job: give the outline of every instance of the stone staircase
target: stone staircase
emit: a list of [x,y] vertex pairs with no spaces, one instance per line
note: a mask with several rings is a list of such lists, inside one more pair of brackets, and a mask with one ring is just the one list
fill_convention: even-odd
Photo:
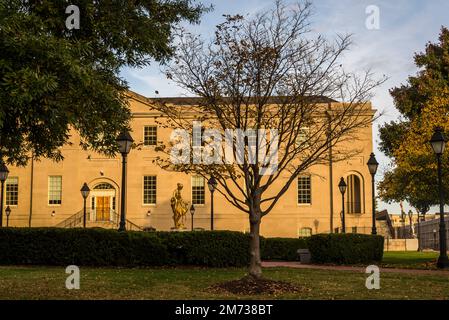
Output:
[[[80,211],[59,223],[54,226],[60,228],[78,228],[83,226],[83,221],[84,211],[80,209]],[[87,210],[86,223],[86,228],[95,228],[114,229],[118,229],[119,225],[119,220],[113,221],[90,221],[90,210]],[[131,231],[143,231],[142,227],[139,226],[127,219],[126,220],[126,230]],[[114,215],[118,218],[120,216]]]

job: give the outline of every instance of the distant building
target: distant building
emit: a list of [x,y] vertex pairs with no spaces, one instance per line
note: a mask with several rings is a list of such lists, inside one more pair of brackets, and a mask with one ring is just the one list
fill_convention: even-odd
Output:
[[[394,227],[401,227],[405,225],[410,225],[410,218],[407,213],[404,218],[399,214],[389,214],[391,220]],[[431,220],[435,219],[436,214],[426,214],[425,217],[420,216],[422,222],[423,221]],[[411,219],[412,219],[412,224],[414,224],[418,222],[418,216],[416,212],[413,212]]]

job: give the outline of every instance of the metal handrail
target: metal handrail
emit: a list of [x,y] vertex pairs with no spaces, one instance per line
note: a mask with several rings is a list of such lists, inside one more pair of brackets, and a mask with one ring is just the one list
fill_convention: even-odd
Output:
[[[57,224],[56,223],[55,227],[60,228],[73,228],[78,226],[82,224],[84,215],[84,211],[83,209],[78,212]],[[126,220],[126,229],[132,231],[143,231],[143,228],[139,226],[131,221],[127,219]],[[116,211],[113,211],[114,218],[113,219],[112,223],[118,226],[119,224],[119,216]],[[86,219],[89,220],[90,214],[90,208],[86,208]]]
[[127,219],[126,220],[126,230],[133,231],[143,231],[143,228],[139,226]]
[[82,223],[84,214],[84,210],[83,209],[68,218],[59,223],[54,226],[57,228],[72,228]]

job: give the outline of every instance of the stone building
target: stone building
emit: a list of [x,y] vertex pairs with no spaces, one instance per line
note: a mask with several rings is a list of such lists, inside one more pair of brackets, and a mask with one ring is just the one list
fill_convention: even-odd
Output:
[[[89,151],[85,151],[78,147],[79,138],[74,132],[70,140],[74,143],[63,148],[64,161],[56,163],[46,159],[31,162],[25,167],[9,167],[10,172],[5,189],[5,206],[11,207],[10,226],[33,226],[79,226],[83,203],[79,188],[86,182],[91,190],[87,200],[88,208],[88,227],[116,228],[121,200],[121,157],[111,158]],[[372,127],[368,126],[360,129],[351,145],[361,151],[358,155],[348,160],[324,165],[316,165],[298,179],[278,203],[272,212],[262,219],[261,234],[270,237],[292,237],[305,236],[330,230],[330,217],[333,216],[334,229],[340,227],[341,195],[337,185],[343,176],[348,184],[345,201],[347,205],[346,226],[348,232],[370,233],[371,229],[371,177],[366,164],[373,149],[372,140]],[[153,100],[131,92],[130,105],[133,114],[131,134],[136,142],[143,144],[140,148],[132,150],[128,156],[127,197],[127,211],[128,227],[139,228],[152,227],[158,230],[170,230],[173,225],[170,199],[179,182],[184,186],[182,193],[184,199],[195,205],[194,225],[198,228],[210,229],[210,193],[203,178],[186,174],[165,171],[153,163],[156,153],[154,149],[157,140],[168,140],[171,130],[159,126],[154,118],[158,115],[149,109]],[[240,231],[249,232],[248,216],[226,202],[225,198],[215,192],[215,229]],[[167,102],[176,104],[191,103],[190,98],[167,98]],[[190,229],[191,218],[188,212],[184,224]],[[370,104],[367,116],[373,117],[375,113]],[[278,188],[282,187],[282,176]],[[326,101],[332,104],[339,103]]]

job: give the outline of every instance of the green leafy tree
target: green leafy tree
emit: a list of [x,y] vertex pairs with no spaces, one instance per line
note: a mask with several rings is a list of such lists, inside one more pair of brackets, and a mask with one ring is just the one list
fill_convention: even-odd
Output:
[[[429,211],[431,206],[438,202],[438,194],[434,188],[429,193],[429,185],[433,185],[435,181],[431,181],[434,175],[424,175],[420,177],[417,177],[418,172],[411,176],[407,171],[397,168],[394,170],[390,171],[385,174],[383,180],[378,185],[379,197],[384,201],[390,203],[395,202],[406,201],[419,212],[424,215]],[[421,180],[421,184],[415,185],[412,183],[417,180]]]
[[[118,76],[122,66],[143,67],[154,61],[164,64],[173,53],[172,35],[174,28],[184,21],[196,23],[207,8],[190,0],[95,1],[79,0],[73,2],[57,0],[0,0],[0,151],[3,159],[12,164],[25,165],[32,153],[35,158],[46,157],[56,160],[63,159],[59,148],[69,141],[72,129],[78,131],[81,137],[81,146],[111,155],[116,151],[115,138],[120,131],[128,127],[130,112],[126,100],[127,83]],[[80,28],[69,30],[66,26],[66,6],[76,4],[80,10]]]

